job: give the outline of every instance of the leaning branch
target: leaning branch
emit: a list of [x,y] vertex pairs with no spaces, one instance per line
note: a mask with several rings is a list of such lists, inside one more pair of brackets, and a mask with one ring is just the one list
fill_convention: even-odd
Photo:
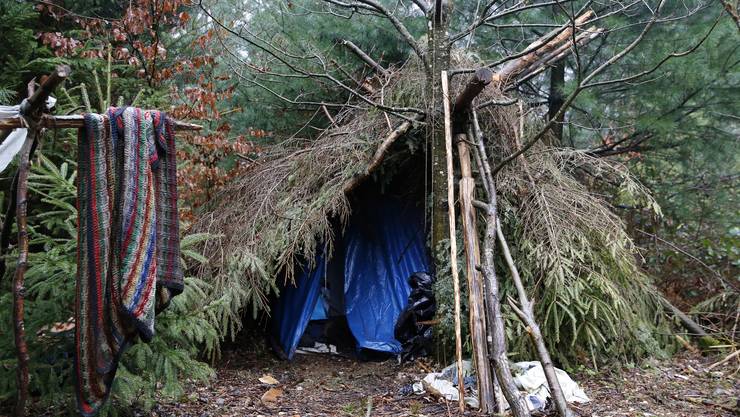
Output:
[[[409,131],[413,125],[413,121],[407,121],[409,120],[403,122],[390,133],[379,145],[370,161],[362,172],[354,177],[344,185],[343,189],[345,194],[348,193],[354,189],[365,180],[378,168],[385,158],[389,149],[395,142]],[[418,121],[422,120],[422,116],[417,116]]]
[[549,353],[546,347],[541,330],[535,319],[533,305],[527,295],[520,275],[511,255],[509,247],[503,233],[500,221],[496,218],[497,225],[496,229],[498,241],[517,291],[519,302],[519,307],[514,304],[510,298],[509,304],[518,317],[525,325],[534,345],[539,357],[551,395],[560,416],[563,417],[571,417],[574,415],[569,407],[562,389],[558,380],[554,366]]
[[[40,88],[32,93],[28,99],[24,100],[20,107],[20,111],[29,123],[29,133],[21,149],[17,179],[16,212],[18,236],[18,259],[13,284],[13,309],[14,339],[18,364],[16,371],[16,382],[17,398],[15,412],[15,417],[21,417],[25,415],[26,403],[29,391],[29,359],[24,320],[25,282],[29,245],[27,225],[27,207],[28,179],[30,171],[30,154],[41,132],[41,128],[37,123],[45,106],[47,99],[54,89],[68,77],[71,71],[68,65],[60,65],[41,83]],[[29,90],[33,88],[30,84]]]
[[340,43],[346,47],[355,54],[375,71],[379,74],[386,78],[388,78],[390,74],[386,69],[381,66],[378,62],[374,60],[357,46],[352,42],[348,40],[340,40]]

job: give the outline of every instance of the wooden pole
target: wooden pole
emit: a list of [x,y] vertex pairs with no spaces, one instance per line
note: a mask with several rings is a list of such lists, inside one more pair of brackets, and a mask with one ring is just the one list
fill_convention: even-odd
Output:
[[465,412],[464,392],[465,394],[464,383],[462,356],[461,313],[461,301],[457,262],[457,252],[454,191],[452,147],[452,127],[450,103],[447,71],[441,71],[441,82],[444,113],[447,186],[448,214],[449,232],[451,273],[453,282],[454,302],[455,339],[459,397],[459,407],[461,412]]
[[477,377],[480,411],[487,414],[494,412],[495,404],[495,398],[493,382],[488,355],[486,323],[484,299],[485,299],[483,284],[481,275],[477,268],[480,263],[480,253],[477,229],[477,219],[473,202],[475,198],[475,182],[472,175],[470,152],[466,134],[459,134],[455,136],[462,177],[459,183],[459,190],[463,237],[466,260],[466,273],[468,288],[470,319],[470,330],[474,362]]
[[17,399],[15,411],[15,417],[21,417],[25,415],[26,404],[28,396],[29,374],[29,355],[25,338],[24,311],[24,302],[25,292],[24,279],[27,266],[28,248],[27,217],[27,187],[29,172],[29,165],[30,151],[38,133],[37,128],[33,128],[23,144],[20,154],[20,162],[18,172],[18,181],[16,202],[18,237],[18,248],[19,252],[13,285],[13,298],[14,306],[13,311],[14,333],[14,339],[18,364],[16,373],[17,389]]
[[[43,115],[39,119],[38,123],[40,127],[52,129],[71,128],[80,128],[84,127],[84,116],[80,115],[61,116]],[[0,119],[0,130],[18,128],[23,127],[20,117],[12,117],[14,118]],[[202,126],[195,124],[187,123],[176,120],[174,126],[176,130],[194,131],[201,130]]]
[[23,101],[20,107],[20,112],[30,124],[28,134],[20,152],[20,161],[17,176],[16,212],[18,235],[18,248],[19,254],[13,284],[13,309],[14,339],[18,364],[16,372],[17,387],[17,399],[14,413],[15,417],[25,417],[26,404],[29,390],[29,357],[24,325],[25,274],[27,267],[28,252],[27,209],[28,179],[30,168],[30,155],[35,143],[38,139],[41,129],[38,123],[45,108],[47,98],[56,87],[68,77],[71,71],[67,65],[59,65],[41,84],[37,91],[29,84],[29,98]]

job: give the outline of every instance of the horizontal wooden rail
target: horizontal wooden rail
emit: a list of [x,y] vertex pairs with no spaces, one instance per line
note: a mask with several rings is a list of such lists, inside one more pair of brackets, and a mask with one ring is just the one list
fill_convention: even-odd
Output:
[[[51,129],[70,128],[79,128],[84,127],[84,116],[80,115],[60,116],[43,115],[40,119],[40,123],[42,127]],[[19,128],[24,127],[20,117],[11,117],[13,118],[0,119],[0,130]],[[203,129],[200,125],[176,121],[175,126],[175,130],[196,131]]]

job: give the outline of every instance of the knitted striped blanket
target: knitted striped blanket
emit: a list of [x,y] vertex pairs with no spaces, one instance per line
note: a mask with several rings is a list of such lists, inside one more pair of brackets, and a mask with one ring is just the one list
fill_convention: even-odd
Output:
[[180,263],[175,147],[172,121],[162,113],[134,108],[111,109],[105,115],[86,114],[84,128],[80,129],[78,144],[78,258],[75,351],[76,394],[80,413],[85,416],[93,416],[108,397],[121,353],[138,337],[147,342],[154,336],[154,311],[165,307],[173,296],[183,290],[183,274]]

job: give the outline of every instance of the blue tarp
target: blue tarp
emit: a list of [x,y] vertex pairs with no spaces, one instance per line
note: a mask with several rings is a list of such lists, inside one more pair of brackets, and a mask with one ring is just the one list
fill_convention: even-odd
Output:
[[316,261],[316,268],[312,270],[303,270],[295,279],[296,286],[288,285],[281,291],[279,301],[272,311],[272,324],[273,334],[277,336],[280,346],[288,359],[292,359],[299,342],[310,320],[319,299],[325,264],[323,256],[318,255]]
[[345,295],[346,315],[349,326],[360,348],[396,354],[401,352],[401,345],[394,337],[394,327],[400,313],[406,307],[410,290],[408,279],[413,273],[419,271],[430,272],[428,258],[426,254],[422,211],[407,207],[397,201],[387,199],[377,206],[365,207],[353,213],[344,241],[346,250],[345,267]]
[[[343,238],[338,244],[344,245],[344,259],[333,258],[331,262],[344,262],[344,273],[345,313],[349,327],[357,342],[357,348],[397,354],[401,352],[400,343],[394,339],[394,327],[400,313],[406,306],[410,290],[408,279],[414,272],[430,272],[430,265],[425,246],[423,211],[389,197],[375,200],[373,204],[363,204],[353,212]],[[323,256],[317,256],[315,270],[301,273],[296,280],[297,286],[284,287],[273,313],[273,329],[285,354],[291,359],[317,304],[325,271]]]

